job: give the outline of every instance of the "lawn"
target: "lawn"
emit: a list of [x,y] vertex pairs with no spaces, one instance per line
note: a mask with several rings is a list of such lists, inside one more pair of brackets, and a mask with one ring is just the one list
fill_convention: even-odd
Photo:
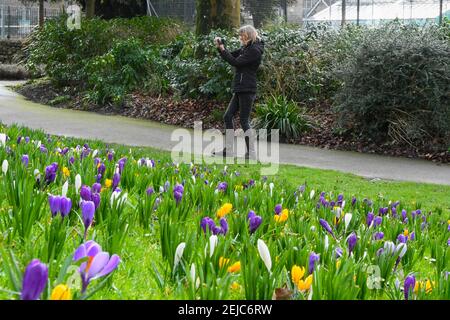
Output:
[[[373,181],[340,172],[282,165],[277,176],[261,177],[258,165],[219,165],[213,166],[172,163],[169,153],[149,148],[130,147],[47,135],[43,132],[15,126],[9,127],[1,126],[0,132],[9,137],[0,148],[0,159],[3,171],[0,177],[0,299],[18,299],[22,290],[23,272],[32,259],[40,259],[39,269],[48,269],[45,287],[33,297],[46,299],[58,297],[56,287],[62,283],[72,299],[271,299],[276,288],[287,287],[291,299],[405,299],[405,293],[411,299],[450,299],[450,260],[448,240],[450,236],[450,187],[408,182]],[[87,253],[75,262],[74,251],[89,240],[95,240],[109,259],[100,262],[99,254]],[[69,184],[64,197],[72,202],[68,212],[62,219],[63,206],[56,204],[50,195],[61,197],[66,180]],[[88,219],[90,202],[94,216],[92,224]],[[121,258],[117,266],[113,262],[113,253]],[[108,260],[114,267],[106,273]],[[77,175],[81,176],[81,185],[77,186]]]

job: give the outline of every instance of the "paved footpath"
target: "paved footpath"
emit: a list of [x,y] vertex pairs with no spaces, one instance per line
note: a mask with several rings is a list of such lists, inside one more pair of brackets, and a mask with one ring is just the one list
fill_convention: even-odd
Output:
[[[145,120],[134,119],[120,116],[112,116],[80,111],[54,108],[28,101],[21,96],[8,89],[7,86],[15,82],[0,81],[0,121],[7,125],[15,123],[35,129],[43,129],[47,133],[60,135],[102,140],[106,142],[137,146],[147,146],[170,151],[179,141],[171,141],[171,134],[176,127]],[[442,165],[423,160],[400,158],[343,151],[329,150],[305,146],[280,144],[280,163],[324,169],[331,169],[351,173],[368,178],[378,178],[382,179],[432,183],[450,185],[450,165]]]

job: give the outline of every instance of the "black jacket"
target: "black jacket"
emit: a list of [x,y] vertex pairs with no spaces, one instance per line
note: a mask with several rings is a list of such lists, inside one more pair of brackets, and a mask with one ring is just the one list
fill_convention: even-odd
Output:
[[226,48],[224,51],[219,51],[222,58],[237,69],[236,70],[232,86],[233,92],[237,93],[241,92],[256,93],[257,85],[257,71],[261,63],[262,57],[264,50],[264,42],[260,39],[255,42],[251,42],[237,50],[230,53]]

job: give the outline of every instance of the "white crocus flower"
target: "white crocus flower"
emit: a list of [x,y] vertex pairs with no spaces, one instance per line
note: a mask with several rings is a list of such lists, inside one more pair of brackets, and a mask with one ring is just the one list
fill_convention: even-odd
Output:
[[8,170],[8,161],[5,159],[2,164],[2,170],[3,174],[6,174]]
[[325,235],[324,245],[325,249],[325,251],[327,251],[329,246],[329,240],[328,235]]
[[218,238],[217,235],[211,235],[209,240],[210,250],[210,256],[211,258],[214,253],[215,249],[215,246],[216,248],[218,242]]
[[346,213],[348,214],[345,214],[344,218],[345,226],[345,230],[347,230],[348,226],[350,223],[352,219],[352,214],[350,213]]
[[196,273],[195,264],[193,263],[191,264],[190,273],[190,277],[193,283],[196,281]]
[[315,191],[313,190],[311,190],[310,195],[310,199],[312,199],[314,197],[315,193]]
[[196,183],[196,179],[195,175],[192,175],[192,179],[194,184]]
[[77,174],[75,177],[75,189],[77,194],[79,190],[81,187],[81,185],[82,183],[80,174]]
[[344,199],[342,202],[341,208],[344,209],[346,203]]
[[271,183],[269,183],[270,195],[272,197],[274,185],[271,181]]
[[127,200],[127,193],[124,193],[122,196],[122,192],[116,191],[114,191],[111,195],[111,206],[112,208],[114,203],[117,199],[116,206],[116,208],[122,204]]
[[98,152],[98,151],[99,150],[95,149],[92,154],[92,158],[95,158],[97,156]]
[[314,225],[310,227],[310,229],[313,233],[314,232],[316,231],[316,227]]
[[67,194],[68,190],[68,180],[65,180],[67,181],[63,184],[62,191],[62,196],[64,196],[64,198]]
[[399,257],[400,258],[401,258],[405,255],[407,250],[407,246],[406,243],[402,243],[398,244],[396,248],[396,252],[400,252]]
[[38,169],[35,169],[33,175],[34,173],[34,176],[36,180],[40,179],[41,175],[40,177],[40,173]]
[[7,137],[6,134],[2,133],[0,135],[0,144],[1,146],[5,146],[6,145],[6,141]]
[[179,263],[182,257],[186,244],[185,242],[181,242],[177,247],[175,252],[174,261],[174,265],[173,270],[175,270]]
[[390,241],[386,241],[384,245],[384,250],[386,253],[387,254],[391,254],[395,252],[395,245],[394,243]]
[[164,190],[163,186],[160,186],[159,191],[161,193],[165,192],[164,191]]
[[269,272],[271,272],[272,263],[270,253],[268,248],[264,241],[260,239],[258,239],[257,244],[258,251],[260,256]]

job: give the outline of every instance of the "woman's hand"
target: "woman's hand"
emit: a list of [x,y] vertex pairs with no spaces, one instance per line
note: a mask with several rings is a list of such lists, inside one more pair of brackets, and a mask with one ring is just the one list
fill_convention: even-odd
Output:
[[224,51],[224,46],[220,41],[221,38],[219,37],[215,37],[214,42],[216,46],[220,51]]

